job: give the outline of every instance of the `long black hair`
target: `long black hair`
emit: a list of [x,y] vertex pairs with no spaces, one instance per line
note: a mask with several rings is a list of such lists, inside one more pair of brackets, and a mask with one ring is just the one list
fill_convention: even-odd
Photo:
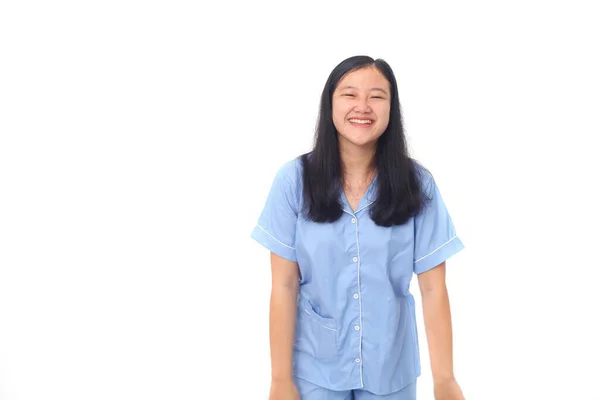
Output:
[[377,182],[377,196],[370,210],[370,217],[377,225],[387,227],[404,224],[419,212],[427,199],[423,192],[419,168],[424,168],[415,160],[409,156],[403,126],[397,84],[393,71],[386,61],[365,56],[354,56],[343,61],[332,70],[326,82],[321,96],[320,109],[314,139],[314,146],[312,151],[301,156],[303,171],[303,196],[306,215],[308,219],[317,222],[333,222],[339,219],[343,213],[340,198],[342,167],[338,139],[338,133],[334,125],[332,115],[332,96],[340,80],[348,73],[362,68],[374,66],[389,80],[391,92],[391,106],[388,126],[377,141],[374,161],[378,171]]

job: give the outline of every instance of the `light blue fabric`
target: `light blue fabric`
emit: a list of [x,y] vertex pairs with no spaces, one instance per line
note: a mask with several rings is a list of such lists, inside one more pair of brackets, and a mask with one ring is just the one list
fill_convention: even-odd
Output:
[[250,236],[271,251],[289,260],[298,262],[300,273],[299,291],[293,357],[293,375],[319,386],[332,390],[363,389],[378,395],[394,393],[413,383],[421,373],[419,346],[416,327],[415,302],[408,289],[414,273],[420,274],[438,265],[465,247],[456,232],[434,179],[425,169],[420,169],[424,189],[432,200],[422,212],[401,226],[379,227],[369,217],[369,207],[375,199],[377,175],[361,200],[356,212],[352,211],[342,190],[339,196],[345,212],[340,219],[332,223],[317,223],[307,220],[300,211],[302,206],[302,169],[300,157],[284,164],[277,172],[257,225]]
[[295,385],[299,393],[301,400],[417,400],[416,393],[417,382],[414,382],[401,390],[387,395],[376,395],[362,389],[336,391],[320,387],[297,377],[293,377]]

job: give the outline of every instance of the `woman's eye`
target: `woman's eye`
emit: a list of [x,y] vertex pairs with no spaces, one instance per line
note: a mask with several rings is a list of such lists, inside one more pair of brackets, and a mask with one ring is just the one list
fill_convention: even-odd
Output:
[[373,98],[382,99],[383,99],[383,97],[377,96],[373,96]]
[[355,95],[351,94],[342,94],[342,96],[352,97]]

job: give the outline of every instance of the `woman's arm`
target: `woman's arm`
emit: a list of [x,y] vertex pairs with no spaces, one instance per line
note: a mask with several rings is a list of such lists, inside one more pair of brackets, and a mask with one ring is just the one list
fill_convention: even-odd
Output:
[[429,349],[431,366],[434,384],[434,395],[436,400],[465,400],[462,391],[455,379],[453,367],[452,331],[449,299],[445,282],[446,274],[446,266],[443,262],[437,266],[418,275],[419,287],[421,292],[426,333]]
[[271,252],[272,285],[270,303],[270,341],[272,381],[292,381],[292,358],[297,302],[299,274],[298,264],[281,257]]
[[449,303],[449,299],[445,282],[446,270],[445,261],[439,265],[421,274],[417,275],[422,299],[423,312],[430,357],[431,368],[434,382],[454,379],[453,366],[451,315]]

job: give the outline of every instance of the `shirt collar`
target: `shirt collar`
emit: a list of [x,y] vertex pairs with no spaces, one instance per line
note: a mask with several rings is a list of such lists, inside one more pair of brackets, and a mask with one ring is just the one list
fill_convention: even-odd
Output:
[[343,190],[343,188],[340,188],[340,200],[344,211],[351,214],[355,214],[371,205],[376,199],[377,193],[377,185],[379,173],[376,174],[368,188],[366,192],[361,199],[357,208],[355,212],[352,212],[352,208],[351,208]]

